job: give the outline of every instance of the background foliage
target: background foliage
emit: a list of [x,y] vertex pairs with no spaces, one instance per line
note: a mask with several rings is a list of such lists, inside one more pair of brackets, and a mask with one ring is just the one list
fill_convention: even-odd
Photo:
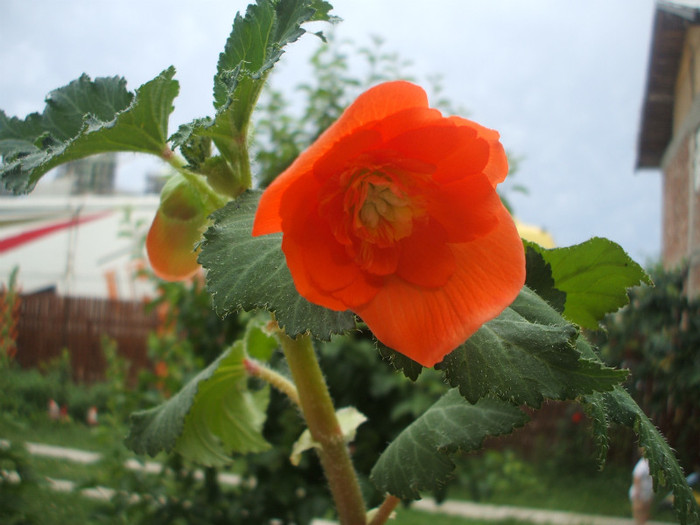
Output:
[[598,334],[602,355],[611,365],[629,369],[631,373],[626,386],[639,405],[660,428],[678,454],[681,463],[687,471],[700,470],[700,358],[700,298],[689,299],[683,290],[685,270],[681,268],[668,271],[657,265],[650,273],[655,285],[636,288],[630,291],[631,304],[616,314],[607,316],[603,324],[605,331]]

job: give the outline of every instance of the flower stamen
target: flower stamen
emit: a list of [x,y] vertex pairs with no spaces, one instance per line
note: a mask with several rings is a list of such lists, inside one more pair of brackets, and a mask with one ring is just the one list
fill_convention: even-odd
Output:
[[346,191],[346,195],[351,197],[345,201],[345,212],[350,222],[351,229],[355,237],[371,244],[381,247],[393,245],[397,241],[410,235],[413,229],[413,220],[421,214],[411,197],[393,177],[381,172],[365,172],[354,177]]

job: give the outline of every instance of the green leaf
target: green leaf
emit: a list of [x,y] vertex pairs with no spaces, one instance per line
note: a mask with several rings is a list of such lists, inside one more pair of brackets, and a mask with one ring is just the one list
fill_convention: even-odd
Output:
[[207,287],[212,295],[214,308],[222,316],[239,310],[266,309],[274,312],[277,321],[291,338],[309,331],[317,338],[328,340],[332,334],[342,333],[355,327],[355,318],[351,312],[335,312],[309,302],[297,293],[281,247],[281,233],[255,237],[251,236],[253,220],[261,192],[257,191],[248,191],[212,215],[214,223],[205,233],[198,261],[207,271]]
[[606,367],[596,359],[586,358],[577,346],[578,331],[536,294],[525,286],[512,305],[497,318],[485,324],[466,342],[446,357],[436,368],[444,371],[446,378],[452,386],[457,386],[464,397],[473,403],[486,396],[495,396],[515,404],[526,404],[538,408],[544,398],[560,400],[569,399],[595,391],[608,390],[626,378],[626,372]]
[[275,64],[283,54],[285,46],[295,41],[306,32],[301,26],[307,22],[321,20],[330,21],[330,3],[316,0],[259,0],[254,4],[249,5],[244,16],[237,14],[234,20],[232,31],[220,56],[214,81],[214,105],[217,111],[214,119],[200,119],[181,128],[173,139],[176,145],[189,145],[197,135],[211,138],[222,157],[229,163],[228,173],[229,181],[224,186],[237,187],[251,187],[246,146],[250,119],[267,77]]
[[181,145],[180,150],[190,167],[195,170],[199,170],[202,165],[210,159],[212,151],[211,140],[209,137],[197,136],[193,136],[191,140],[185,140]]
[[400,371],[408,378],[412,381],[416,381],[423,370],[423,366],[410,358],[386,346],[377,340],[376,343],[380,354],[384,359],[388,360],[395,370]]
[[302,0],[258,0],[256,4],[249,5],[244,16],[237,14],[234,20],[232,31],[220,56],[214,81],[214,104],[216,108],[233,105],[231,115],[238,130],[246,127],[266,75],[282,55],[284,46],[295,41],[306,32],[301,25],[312,20],[329,20],[330,5],[325,2]]
[[[595,329],[605,314],[615,311],[629,302],[627,289],[642,283],[651,284],[651,280],[644,270],[626,254],[618,244],[603,238],[593,238],[581,244],[565,248],[545,249],[533,243],[526,243],[528,251],[533,250],[540,254],[543,260],[551,269],[551,276],[555,287],[544,294],[545,299],[551,297],[555,290],[567,294],[563,314],[565,318],[586,328]],[[540,275],[548,271],[539,266],[536,279],[541,282],[544,278]],[[531,272],[531,262],[528,258],[528,272]]]
[[265,329],[265,323],[253,318],[248,324],[246,329],[245,338],[247,353],[253,358],[264,362],[269,360],[274,352],[279,346],[279,340]]
[[161,156],[167,147],[167,123],[180,87],[173,78],[175,71],[172,66],[157,77],[138,88],[135,95],[126,90],[124,79],[116,77],[98,78],[93,81],[86,75],[48,94],[43,114],[33,113],[24,120],[9,118],[0,110],[0,152],[4,158],[0,168],[0,179],[6,188],[16,193],[30,192],[40,178],[52,168],[60,164],[99,153],[126,151],[148,153]]
[[403,431],[384,451],[371,471],[371,479],[380,492],[389,493],[405,500],[419,499],[421,492],[436,492],[451,478],[455,465],[450,457],[455,454],[479,449],[485,437],[507,434],[526,423],[529,418],[514,405],[495,399],[483,399],[476,404],[470,404],[461,397],[457,389],[449,391],[436,403]]
[[231,452],[246,453],[263,451],[270,447],[261,434],[269,397],[269,389],[252,392],[247,389],[247,378],[243,364],[245,353],[243,343],[239,341],[188,383],[181,391],[164,403],[154,408],[132,414],[130,434],[127,438],[127,446],[139,454],[147,453],[152,456],[159,452],[175,450],[187,458],[206,466],[220,466],[231,462]]
[[207,117],[196,119],[189,123],[180,125],[177,131],[168,139],[172,144],[173,148],[180,147],[184,156],[193,167],[199,165],[207,159],[211,151],[205,152],[201,151],[201,145],[203,141],[212,142],[209,137],[202,138],[197,135],[200,129],[212,125],[213,120]]
[[526,264],[526,285],[552,306],[558,313],[563,313],[566,301],[567,294],[556,288],[552,274],[551,265],[545,261],[543,256],[532,243],[525,242]]
[[[609,420],[607,412],[599,405],[591,403],[587,403],[586,400],[601,395],[601,392],[594,392],[594,393],[582,396],[579,400],[582,404],[585,411],[591,422],[591,433],[593,441],[596,446],[597,455],[596,459],[599,467],[602,469],[605,464],[609,447],[609,438],[608,434]],[[577,341],[577,348],[585,360],[586,359],[601,363],[603,362],[592,345],[583,337],[579,337]],[[629,373],[626,370],[620,373]]]
[[610,392],[600,393],[585,397],[584,401],[591,410],[607,414],[606,418],[613,422],[632,428],[638,436],[640,446],[645,449],[644,455],[649,461],[650,472],[654,479],[654,490],[658,492],[672,489],[674,497],[674,506],[681,524],[695,524],[700,522],[700,511],[691,490],[688,486],[681,468],[678,463],[673,452],[663,437],[632,398],[623,388],[618,386]]
[[[352,442],[355,438],[357,428],[368,420],[366,417],[354,407],[345,407],[337,410],[336,415],[341,432],[346,443]],[[294,444],[291,453],[290,460],[293,465],[298,466],[300,462],[302,453],[313,448],[317,448],[321,445],[313,439],[309,430],[307,428]]]

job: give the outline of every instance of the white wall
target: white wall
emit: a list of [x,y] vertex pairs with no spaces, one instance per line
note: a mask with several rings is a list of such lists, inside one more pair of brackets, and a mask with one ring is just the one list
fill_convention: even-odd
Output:
[[0,246],[13,237],[78,218],[99,217],[74,226],[66,227],[0,252],[0,282],[6,283],[10,273],[15,266],[19,267],[19,283],[24,294],[55,285],[59,294],[75,296],[108,297],[107,275],[113,273],[120,299],[139,299],[153,290],[148,282],[135,280],[133,275],[137,264],[136,255],[143,255],[142,242],[158,206],[158,196],[49,196],[45,194],[22,197],[0,197]]

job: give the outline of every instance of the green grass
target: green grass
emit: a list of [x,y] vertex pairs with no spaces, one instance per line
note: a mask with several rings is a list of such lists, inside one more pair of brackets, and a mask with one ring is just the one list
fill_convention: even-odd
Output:
[[[613,516],[630,517],[630,511],[627,493],[630,476],[629,470],[610,464],[602,472],[591,468],[564,468],[549,464],[534,464],[525,462],[529,473],[527,482],[503,483],[480,502],[486,503]],[[122,436],[106,428],[91,428],[77,422],[63,424],[50,421],[41,413],[30,421],[21,422],[0,416],[0,438],[16,442],[31,441],[110,454],[122,446]],[[46,508],[51,509],[51,522],[60,525],[71,523],[93,523],[88,517],[98,504],[79,495],[55,493],[45,486],[32,487],[30,500],[36,502],[36,512]],[[69,480],[79,484],[95,478],[100,467],[49,458],[33,456],[30,461],[35,474],[42,479],[46,477]],[[525,522],[510,520],[496,522],[470,520],[442,515],[438,518],[431,514],[401,507],[398,511],[398,523],[405,525],[422,524],[439,519],[440,525],[518,525]],[[456,486],[447,494],[450,499],[470,500],[470,494],[465,488]],[[663,521],[674,521],[673,512],[656,510],[652,519]],[[102,480],[103,485],[115,486],[107,480]]]
[[[21,507],[26,521],[21,521],[17,523],[26,523],[34,525],[70,525],[81,524],[90,525],[98,523],[93,518],[94,513],[102,502],[86,498],[77,493],[55,491],[42,484],[25,488],[22,492]],[[0,504],[0,523],[4,519],[3,514],[4,508]],[[110,522],[100,521],[99,524]]]
[[540,508],[550,510],[556,510],[612,516],[628,516],[630,512],[628,497],[630,474],[626,469],[610,465],[600,472],[590,468],[579,471],[568,472],[550,467],[539,467],[534,465],[535,482],[512,490],[496,492],[487,499],[488,503]]
[[[102,514],[99,522],[93,517],[102,503],[84,497],[76,493],[66,493],[56,492],[43,487],[33,487],[26,492],[25,512],[35,517],[34,523],[44,525],[72,525],[79,524],[92,525],[97,523],[107,525],[122,523],[118,517],[109,518]],[[424,525],[432,522],[441,525],[528,525],[528,522],[519,521],[510,519],[496,521],[476,520],[445,516],[438,516],[425,512],[402,508],[397,510],[397,519],[389,523],[404,525]]]
[[101,427],[93,428],[78,422],[62,423],[49,420],[44,414],[36,414],[30,419],[17,419],[5,414],[0,419],[0,439],[21,442],[27,441],[97,452],[105,449],[106,445],[122,438],[108,433]]
[[427,523],[433,523],[441,525],[529,525],[529,522],[512,519],[498,520],[487,520],[469,519],[443,515],[438,515],[427,512],[408,509],[398,509],[396,513],[396,519],[387,523],[406,525],[424,525]]
[[[478,502],[483,503],[579,513],[616,517],[631,518],[631,510],[628,498],[628,491],[631,480],[631,470],[610,463],[602,470],[597,470],[594,465],[583,460],[576,466],[571,465],[567,467],[549,462],[541,464],[528,463],[532,479],[525,483],[504,484],[501,488]],[[666,493],[657,494],[657,501],[652,511],[652,519],[658,521],[675,522],[676,518],[673,510],[660,503]],[[469,493],[463,486],[454,486],[448,493],[449,499],[472,500]]]

